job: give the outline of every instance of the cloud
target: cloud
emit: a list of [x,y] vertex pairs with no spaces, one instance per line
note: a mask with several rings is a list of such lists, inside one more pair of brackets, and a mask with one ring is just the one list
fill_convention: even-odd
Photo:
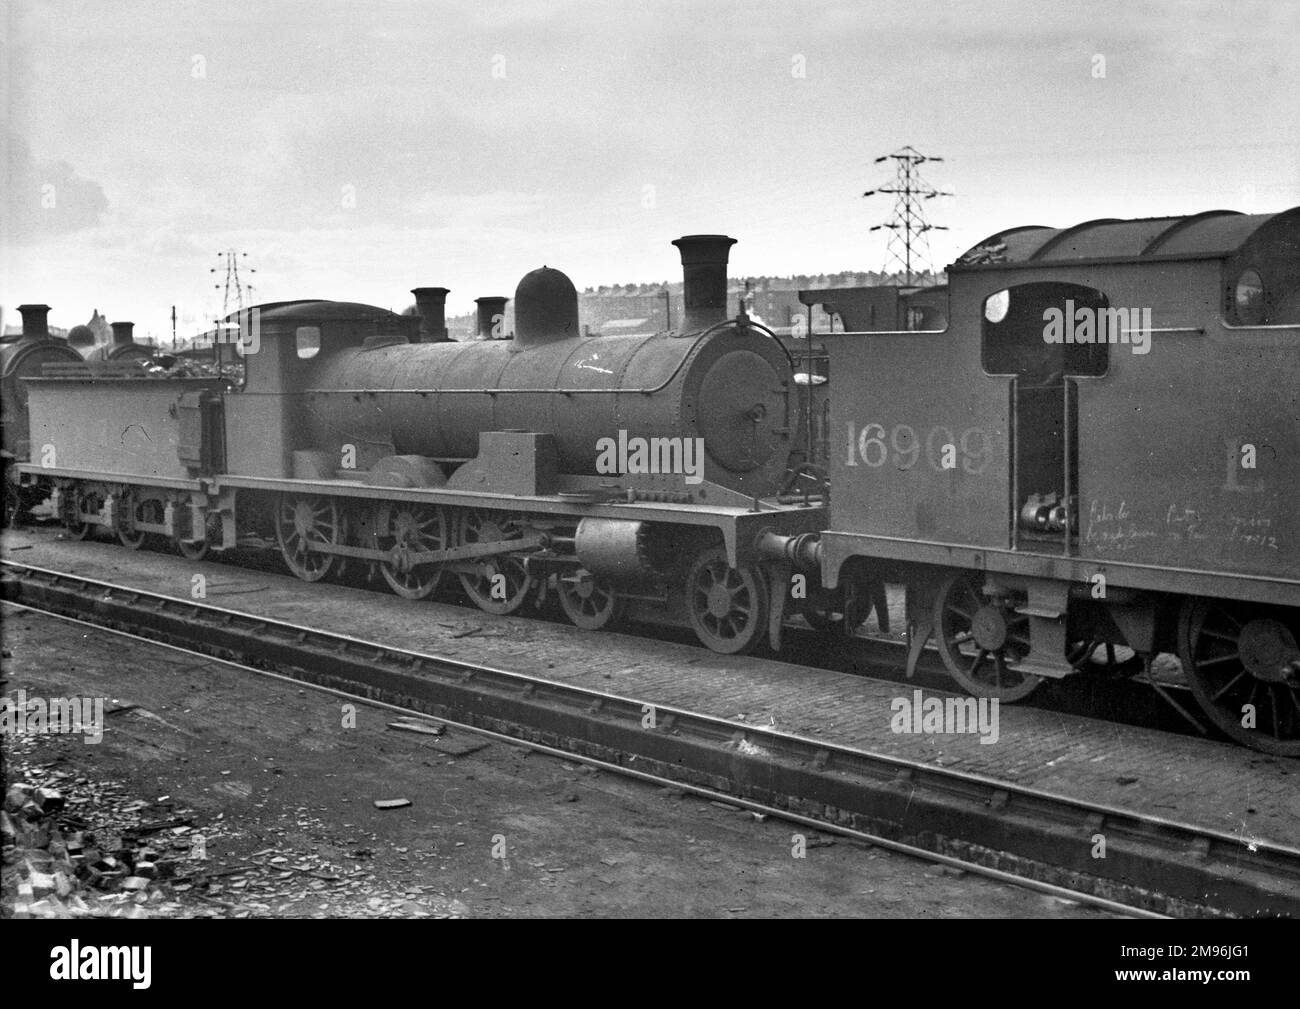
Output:
[[[801,273],[881,267],[887,200],[860,196],[890,178],[872,159],[907,143],[947,161],[926,168],[928,182],[958,185],[959,198],[931,203],[935,261],[944,262],[986,235],[1020,223],[1070,224],[1089,217],[1158,215],[1234,205],[1248,183],[1261,210],[1291,206],[1300,192],[1300,122],[1293,114],[1300,73],[1288,47],[1300,30],[1300,4],[1101,0],[1080,11],[1030,0],[650,0],[280,0],[224,5],[178,0],[91,5],[75,0],[12,0],[10,128],[22,138],[7,155],[5,239],[24,242],[1,286],[18,299],[48,301],[80,322],[94,305],[166,332],[170,304],[216,298],[210,270],[220,249],[246,250],[257,267],[258,298],[338,297],[404,306],[415,283],[451,285],[454,299],[512,290],[520,274],[544,262],[568,271],[579,286],[677,276],[674,236],[723,230],[737,237],[734,273]],[[88,54],[87,70],[70,70],[67,53]],[[1093,76],[1093,54],[1106,56],[1106,78]],[[54,208],[39,204],[44,183],[53,185]]]
[[109,207],[109,202],[100,184],[81,175],[68,162],[36,159],[26,141],[16,134],[5,132],[3,157],[6,173],[3,201],[3,217],[0,227],[9,243],[28,244],[42,239],[81,231],[98,225]]

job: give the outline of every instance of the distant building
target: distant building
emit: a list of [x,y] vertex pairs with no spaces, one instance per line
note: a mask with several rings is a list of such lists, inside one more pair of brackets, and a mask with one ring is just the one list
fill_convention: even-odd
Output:
[[96,309],[93,310],[92,316],[86,324],[94,335],[96,345],[112,343],[112,334],[110,324]]
[[[727,314],[732,318],[744,307],[746,313],[779,335],[808,332],[826,332],[843,328],[817,304],[811,311],[799,301],[800,289],[857,287],[899,284],[899,277],[880,273],[846,271],[836,274],[802,275],[791,277],[770,277],[732,278],[729,284]],[[585,333],[596,334],[654,332],[675,328],[683,318],[684,308],[679,282],[674,284],[610,285],[586,290],[580,294],[580,319]],[[916,287],[944,283],[942,274],[924,277]]]

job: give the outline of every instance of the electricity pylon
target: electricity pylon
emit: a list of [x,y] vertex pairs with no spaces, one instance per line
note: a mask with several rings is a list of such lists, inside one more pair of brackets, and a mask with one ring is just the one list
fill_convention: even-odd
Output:
[[[250,302],[253,286],[242,279],[240,274],[239,257],[247,258],[247,253],[230,250],[217,254],[219,259],[225,259],[225,275],[224,284],[218,283],[214,285],[214,289],[223,290],[222,319],[227,318],[232,310],[230,303],[234,302],[234,311],[242,311],[245,306],[245,297],[246,293]],[[257,271],[253,268],[245,266],[245,271],[251,274]],[[216,274],[219,268],[211,268],[210,273]]]
[[896,176],[894,184],[863,192],[864,198],[879,194],[894,194],[895,200],[892,216],[888,221],[872,227],[870,231],[887,230],[891,232],[886,249],[887,255],[903,267],[906,286],[913,286],[914,265],[920,267],[915,272],[921,274],[930,273],[928,231],[948,229],[944,226],[932,225],[925,219],[922,202],[947,194],[932,187],[922,179],[917,166],[929,162],[942,162],[944,158],[923,155],[909,145],[896,152],[876,158],[875,165],[890,160],[896,161]]

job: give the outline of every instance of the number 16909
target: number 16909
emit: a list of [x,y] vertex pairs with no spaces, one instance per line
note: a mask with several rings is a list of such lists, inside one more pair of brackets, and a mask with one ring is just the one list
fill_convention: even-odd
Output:
[[905,424],[895,425],[888,433],[882,424],[868,423],[858,430],[851,421],[847,426],[848,430],[846,465],[852,467],[862,464],[872,468],[884,467],[890,461],[898,470],[908,470],[918,465],[923,452],[927,462],[935,471],[954,470],[959,466],[964,472],[977,475],[985,471],[991,459],[991,440],[984,429],[977,427],[967,428],[958,438],[950,428],[940,425],[931,428],[923,440],[914,428]]

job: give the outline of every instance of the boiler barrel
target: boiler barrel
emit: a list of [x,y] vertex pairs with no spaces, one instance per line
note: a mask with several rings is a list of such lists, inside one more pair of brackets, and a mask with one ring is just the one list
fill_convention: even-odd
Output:
[[704,478],[752,494],[771,494],[783,477],[791,443],[790,426],[795,423],[792,378],[786,355],[775,341],[751,331],[727,325],[699,337],[642,336],[572,337],[523,348],[510,341],[399,345],[344,350],[321,361],[310,378],[306,413],[316,447],[331,449],[349,441],[392,447],[392,452],[462,460],[476,456],[481,431],[513,429],[553,433],[564,473],[595,474],[601,438],[703,438],[706,451]]

